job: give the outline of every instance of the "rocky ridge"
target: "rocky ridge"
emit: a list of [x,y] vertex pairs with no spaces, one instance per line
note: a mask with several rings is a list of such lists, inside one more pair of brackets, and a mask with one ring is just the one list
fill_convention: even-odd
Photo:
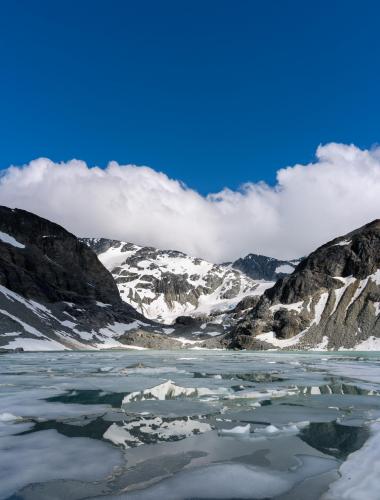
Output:
[[380,348],[380,220],[376,220],[344,236],[335,239],[319,248],[300,262],[293,273],[281,279],[270,289],[266,290],[254,306],[247,311],[228,336],[227,345],[234,348],[262,349],[273,348],[298,349],[331,349],[335,350],[340,348],[364,350]]
[[122,337],[125,333],[142,329],[154,330],[158,327],[121,300],[117,288],[111,275],[102,265],[93,252],[73,235],[58,225],[28,212],[22,210],[0,207],[0,347],[14,349],[21,347],[29,350],[97,348],[122,346],[123,342]]
[[238,259],[230,264],[231,268],[236,269],[242,272],[246,275],[255,280],[262,280],[274,282],[283,277],[293,272],[295,268],[299,263],[301,259],[285,261],[287,260],[281,260],[271,257],[251,253],[246,256]]

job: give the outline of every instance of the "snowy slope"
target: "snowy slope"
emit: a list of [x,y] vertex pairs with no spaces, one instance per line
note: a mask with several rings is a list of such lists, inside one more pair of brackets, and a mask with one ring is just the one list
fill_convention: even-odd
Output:
[[[28,299],[0,285],[0,349],[12,349],[21,348],[27,351],[52,351],[85,349],[132,348],[117,340],[127,333],[143,329],[154,331],[151,325],[145,323],[139,319],[123,323],[112,320],[102,320],[102,308],[110,308],[112,306],[98,302],[92,305],[90,316],[94,319],[92,325],[89,320],[88,312],[73,303],[65,302],[50,304],[43,304],[34,300]],[[95,325],[98,319],[99,324]]]
[[260,295],[274,283],[254,280],[237,270],[221,265],[217,265],[198,258],[194,258],[177,251],[168,250],[164,251],[149,247],[141,247],[131,243],[102,239],[85,239],[84,241],[98,254],[98,258],[113,275],[119,289],[122,299],[147,317],[168,324],[172,323],[178,316],[187,315],[206,315],[219,310],[231,309],[244,297],[250,295]]
[[146,319],[120,299],[120,294],[112,276],[99,261],[94,253],[73,235],[60,226],[26,211],[0,206],[0,353],[7,349],[42,350],[82,349],[97,349],[115,347],[124,347],[127,343],[122,339],[135,332],[160,333],[162,329]]

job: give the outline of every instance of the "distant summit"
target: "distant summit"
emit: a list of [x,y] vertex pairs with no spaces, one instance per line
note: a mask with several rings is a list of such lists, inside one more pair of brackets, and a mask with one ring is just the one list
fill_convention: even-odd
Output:
[[287,261],[275,259],[275,258],[265,256],[251,253],[243,258],[239,258],[231,264],[232,268],[239,270],[251,278],[256,280],[275,281],[284,276],[293,272],[295,268],[299,263],[301,259]]

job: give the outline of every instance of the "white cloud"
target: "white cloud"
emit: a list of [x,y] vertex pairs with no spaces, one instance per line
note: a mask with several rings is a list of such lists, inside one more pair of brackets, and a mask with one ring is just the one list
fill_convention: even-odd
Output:
[[240,191],[225,190],[205,197],[161,173],[150,168],[119,164],[112,162],[103,170],[76,160],[58,164],[44,158],[37,159],[22,167],[8,167],[0,178],[0,204],[25,209],[59,223],[78,236],[101,236],[135,242],[139,244],[176,249],[217,262],[233,259],[251,252],[286,258],[304,255],[333,237],[343,234],[380,216],[380,149],[362,150],[354,146],[331,143],[317,149],[315,163],[284,168],[277,172],[277,184],[273,188],[264,183],[243,185]]

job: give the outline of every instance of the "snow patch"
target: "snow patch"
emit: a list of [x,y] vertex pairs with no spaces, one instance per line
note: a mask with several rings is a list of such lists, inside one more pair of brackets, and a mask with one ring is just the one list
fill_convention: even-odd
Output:
[[314,318],[310,326],[319,324],[323,313],[325,309],[329,294],[327,292],[323,293],[322,293],[319,299],[317,304],[315,305],[314,312]]
[[301,312],[303,305],[304,302],[302,301],[299,302],[290,304],[277,304],[270,307],[270,309],[273,313],[281,309],[285,309],[291,311]]
[[313,348],[312,350],[319,351],[323,351],[327,349],[327,347],[329,340],[328,336],[323,336],[322,341]]
[[369,338],[357,344],[354,348],[355,351],[380,351],[380,338],[372,336],[369,337]]
[[7,243],[17,248],[25,248],[25,245],[22,244],[15,239],[15,238],[8,234],[0,231],[0,240],[5,243]]
[[273,346],[281,348],[288,347],[295,345],[300,341],[305,334],[307,330],[305,330],[289,339],[278,339],[273,331],[260,334],[255,337],[256,339],[272,344]]
[[334,307],[330,315],[334,314],[344,294],[347,289],[352,283],[356,282],[356,278],[352,276],[344,278],[342,277],[334,277],[334,279],[336,279],[342,282],[343,282],[343,286],[339,288],[334,290],[335,296],[335,302]]
[[40,339],[18,337],[17,339],[12,339],[7,345],[1,346],[7,349],[23,348],[26,351],[61,351],[68,350],[65,346],[51,339],[46,338]]
[[250,432],[250,424],[245,425],[247,426],[237,426],[230,429],[221,429],[219,432],[220,435],[234,435],[249,434]]
[[343,240],[337,243],[332,245],[333,246],[345,246],[351,244],[352,241],[350,240]]
[[294,270],[294,267],[288,264],[282,264],[275,269],[275,273],[291,274]]

